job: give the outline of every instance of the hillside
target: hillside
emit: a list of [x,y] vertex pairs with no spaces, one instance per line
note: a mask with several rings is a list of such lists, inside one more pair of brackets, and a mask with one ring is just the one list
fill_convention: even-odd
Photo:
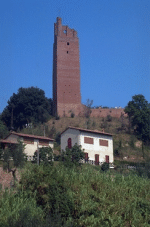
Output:
[[[60,152],[60,133],[64,130],[69,126],[71,126],[95,130],[95,129],[100,131],[104,130],[106,132],[113,133],[115,159],[118,160],[122,160],[123,158],[128,156],[128,160],[131,161],[139,161],[143,160],[143,155],[142,150],[141,141],[138,141],[133,132],[129,133],[129,127],[128,118],[126,117],[114,118],[109,115],[108,114],[106,118],[101,117],[92,117],[88,118],[82,117],[63,117],[56,120],[56,118],[52,118],[45,124],[44,125],[40,124],[32,128],[24,128],[21,132],[34,134],[43,136],[45,132],[46,136],[54,138],[56,140],[55,147],[55,153],[59,154],[58,153],[59,150]],[[148,147],[145,147],[145,155],[147,155]]]

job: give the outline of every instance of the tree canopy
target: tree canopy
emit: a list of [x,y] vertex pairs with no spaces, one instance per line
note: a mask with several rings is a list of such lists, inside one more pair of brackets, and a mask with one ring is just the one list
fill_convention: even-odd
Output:
[[[39,148],[39,164],[41,164],[41,163],[45,165],[49,165],[47,164],[53,165],[53,151],[51,147],[41,147],[43,148]],[[34,154],[33,159],[35,163],[37,163],[38,153],[36,152],[38,152],[37,150]]]
[[61,157],[62,161],[63,161],[65,166],[70,167],[74,166],[74,165],[78,166],[76,165],[80,165],[80,161],[82,161],[83,160],[85,156],[84,152],[81,148],[81,145],[79,145],[75,144],[71,149],[67,147],[66,147],[65,151],[62,152]]
[[8,102],[8,104],[5,108],[1,115],[1,119],[7,126],[7,127],[15,129],[15,130],[19,128],[22,129],[25,124],[41,122],[40,123],[46,122],[52,113],[52,99],[49,99],[45,97],[45,92],[42,90],[36,87],[22,88],[22,87],[18,89],[18,93],[17,94],[13,93]]
[[132,97],[132,101],[129,101],[127,106],[125,108],[125,113],[127,113],[129,118],[129,121],[134,130],[136,134],[138,139],[140,139],[144,142],[148,141],[150,138],[150,105],[143,95],[139,94]]

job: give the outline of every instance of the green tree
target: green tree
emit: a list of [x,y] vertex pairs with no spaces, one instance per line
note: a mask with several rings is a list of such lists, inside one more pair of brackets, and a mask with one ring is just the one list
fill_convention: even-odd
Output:
[[93,102],[93,100],[87,99],[86,105],[84,107],[84,115],[86,118],[90,118],[91,113],[92,111],[91,110]]
[[8,133],[8,128],[7,128],[5,124],[4,126],[4,124],[0,119],[0,139],[3,139],[8,135],[9,131]]
[[39,122],[43,123],[46,122],[52,113],[52,100],[45,97],[45,92],[42,90],[36,87],[22,88],[22,87],[18,89],[18,93],[16,94],[14,93],[10,98],[7,105],[1,115],[1,119],[7,126],[8,127],[14,129],[22,128],[27,124],[31,123],[31,122],[35,123]]
[[[39,164],[44,163],[42,164],[46,165],[48,164],[53,165],[53,160],[52,162],[53,158],[53,151],[51,147],[41,147],[43,148],[39,148]],[[33,158],[34,162],[38,163],[37,162],[37,157],[38,159],[37,155],[38,156],[37,150],[34,154]]]
[[72,167],[74,165],[80,165],[80,161],[84,159],[85,155],[80,145],[75,144],[70,150],[67,146],[66,149],[66,150],[62,152],[62,153],[61,157],[63,162],[64,162],[64,165],[68,167]]
[[[3,166],[3,168],[8,170],[8,172],[12,172],[12,173],[14,180],[14,184],[17,179],[16,178],[16,174],[15,174],[18,167],[21,168],[23,167],[27,159],[26,154],[24,152],[25,145],[20,141],[18,141],[18,144],[9,144],[7,148],[4,150],[2,150]],[[13,160],[13,164],[14,168],[11,168],[10,164],[11,160]]]
[[132,101],[129,101],[127,106],[125,108],[125,113],[127,113],[129,118],[129,123],[132,128],[133,128],[138,139],[142,140],[143,143],[147,142],[150,138],[150,105],[143,95],[136,95],[132,97]]

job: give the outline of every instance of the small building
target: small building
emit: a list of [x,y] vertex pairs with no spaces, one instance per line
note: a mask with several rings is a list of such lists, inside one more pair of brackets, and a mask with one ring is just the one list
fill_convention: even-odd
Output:
[[113,163],[114,160],[113,155],[113,139],[112,134],[107,133],[95,130],[91,130],[73,127],[68,127],[66,130],[61,133],[61,151],[66,149],[67,145],[70,148],[75,145],[75,143],[82,146],[80,147],[84,150],[85,156],[85,162],[87,162],[87,161],[92,164],[96,164],[98,165],[104,162],[111,163]]
[[0,142],[2,145],[4,149],[9,145],[7,144],[17,144],[19,140],[23,142],[24,145],[25,143],[25,152],[28,157],[28,160],[32,160],[34,153],[38,148],[45,147],[51,147],[53,150],[54,146],[54,139],[53,139],[46,137],[33,135],[20,133],[12,132],[3,140],[0,140]]

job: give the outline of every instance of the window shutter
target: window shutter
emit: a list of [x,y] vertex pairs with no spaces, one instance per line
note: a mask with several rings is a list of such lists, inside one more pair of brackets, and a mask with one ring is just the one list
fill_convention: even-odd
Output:
[[109,163],[109,157],[110,156],[106,155],[105,156],[106,163]]
[[99,165],[99,155],[97,154],[95,154],[95,165]]
[[85,161],[88,161],[88,153],[85,153]]

